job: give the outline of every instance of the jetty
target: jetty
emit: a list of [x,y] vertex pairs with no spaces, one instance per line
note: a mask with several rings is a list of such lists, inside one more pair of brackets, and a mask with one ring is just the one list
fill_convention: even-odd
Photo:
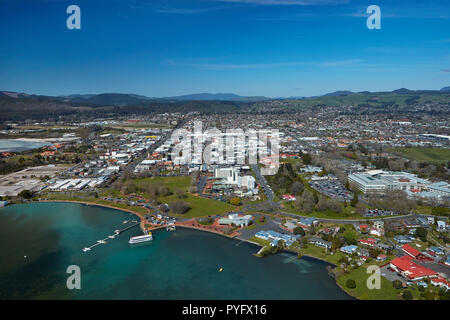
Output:
[[167,225],[166,227],[166,231],[172,231],[176,230],[176,226],[173,224],[171,225]]
[[113,239],[121,233],[126,231],[130,229],[139,225],[140,223],[135,220],[133,220],[134,224],[128,226],[121,229],[116,229],[112,235],[110,235],[103,239],[97,240],[98,241],[90,246],[83,248],[83,252],[87,252],[90,251],[97,246],[101,245],[102,244],[107,244],[107,240],[109,240]]

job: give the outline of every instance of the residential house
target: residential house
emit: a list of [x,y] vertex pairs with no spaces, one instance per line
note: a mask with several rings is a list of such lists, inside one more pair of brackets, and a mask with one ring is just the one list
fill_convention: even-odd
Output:
[[324,240],[318,237],[311,237],[309,242],[319,247],[325,248],[327,249],[331,248],[331,242],[327,241]]
[[349,246],[344,246],[340,248],[340,251],[347,254],[351,254],[355,252],[358,248],[358,246],[354,245],[347,245]]

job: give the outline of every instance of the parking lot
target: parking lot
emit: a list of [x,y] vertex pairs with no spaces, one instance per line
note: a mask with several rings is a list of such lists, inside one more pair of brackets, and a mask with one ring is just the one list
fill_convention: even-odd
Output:
[[325,195],[335,199],[339,201],[349,201],[353,198],[353,194],[349,191],[337,180],[320,180],[318,181],[313,181],[309,182],[310,186],[319,192]]

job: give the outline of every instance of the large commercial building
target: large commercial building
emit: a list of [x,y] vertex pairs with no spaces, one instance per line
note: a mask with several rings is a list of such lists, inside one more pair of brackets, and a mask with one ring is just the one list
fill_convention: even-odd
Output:
[[415,175],[404,172],[388,172],[380,170],[374,170],[361,173],[353,173],[348,176],[348,182],[359,190],[364,193],[383,193],[387,191],[394,190],[412,191],[415,190],[420,192],[425,189],[430,182],[424,179],[419,178]]

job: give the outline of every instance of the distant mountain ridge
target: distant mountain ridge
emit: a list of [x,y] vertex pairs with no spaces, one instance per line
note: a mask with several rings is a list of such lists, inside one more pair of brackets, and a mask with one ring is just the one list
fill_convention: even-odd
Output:
[[218,100],[239,101],[250,101],[269,100],[273,98],[258,96],[241,96],[236,94],[230,93],[199,93],[197,94],[191,94],[169,97],[165,97],[160,99],[181,100]]
[[323,97],[341,97],[356,94],[381,94],[392,93],[396,94],[433,93],[433,92],[442,93],[450,92],[450,86],[437,90],[410,90],[405,88],[401,88],[396,90],[383,92],[373,92],[367,91],[355,92],[348,90],[341,90],[332,92],[317,96],[309,96],[311,97],[301,96],[279,97],[274,98],[262,96],[243,96],[233,93],[198,93],[175,96],[163,97],[149,97],[142,95],[127,93],[110,93],[88,94],[77,94],[54,96],[47,96],[7,91],[0,91],[0,96],[5,96],[13,98],[43,97],[58,100],[77,103],[97,104],[121,106],[131,104],[139,104],[151,101],[163,101],[167,100],[182,101],[241,101],[252,102],[270,100],[284,100],[313,99]]
[[342,98],[364,95],[380,95],[393,94],[406,95],[429,94],[444,94],[450,91],[450,85],[439,90],[410,90],[405,88],[401,88],[396,90],[383,92],[371,92],[369,91],[355,92],[348,90],[341,90],[317,96],[306,97],[302,96],[280,97],[274,98],[262,96],[243,96],[232,93],[201,93],[164,97],[148,97],[143,95],[122,93],[79,94],[64,95],[56,96],[49,96],[21,93],[9,91],[0,91],[0,97],[16,99],[23,99],[40,98],[76,104],[91,105],[127,106],[128,105],[142,105],[151,102],[178,101],[219,101],[242,102],[253,102],[273,100],[302,100],[331,99],[335,98],[339,100]]

